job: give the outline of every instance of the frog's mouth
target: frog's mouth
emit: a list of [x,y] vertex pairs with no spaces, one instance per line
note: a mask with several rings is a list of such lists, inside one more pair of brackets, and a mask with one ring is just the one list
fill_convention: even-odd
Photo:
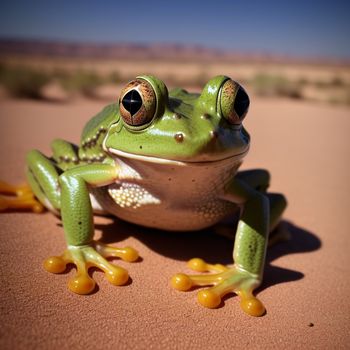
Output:
[[249,146],[243,151],[243,152],[223,158],[211,160],[195,161],[191,161],[175,160],[162,158],[151,156],[140,155],[126,152],[119,150],[111,148],[107,148],[108,152],[117,156],[125,158],[138,160],[148,162],[167,165],[187,166],[190,165],[204,165],[217,163],[227,161],[238,161],[242,159],[249,150]]

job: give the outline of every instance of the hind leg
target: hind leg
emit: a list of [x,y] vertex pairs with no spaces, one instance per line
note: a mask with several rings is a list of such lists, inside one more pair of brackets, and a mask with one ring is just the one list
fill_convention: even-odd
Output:
[[59,175],[65,170],[75,166],[78,164],[77,146],[61,139],[56,139],[50,144],[54,155],[50,159],[38,151],[34,150],[30,151],[26,157],[26,175],[29,185],[24,185],[16,186],[0,181],[0,193],[11,196],[0,196],[0,211],[11,209],[29,209],[35,212],[42,212],[45,207],[57,214],[60,209],[60,191],[58,183]]
[[[269,200],[270,216],[269,229],[272,234],[269,238],[269,245],[271,245],[287,238],[287,233],[280,230],[276,229],[280,221],[280,219],[286,207],[287,203],[284,195],[277,193],[266,193],[270,183],[270,175],[268,171],[263,169],[252,169],[254,170],[241,171],[236,176],[239,180],[243,181],[251,187],[257,190],[267,196]],[[216,233],[234,240],[234,234],[231,223],[225,224],[219,224],[214,228]]]
[[285,209],[287,205],[286,199],[284,195],[279,193],[266,193],[270,183],[270,175],[268,171],[263,169],[254,169],[252,170],[244,171],[237,173],[237,178],[243,181],[253,188],[257,190],[267,196],[269,200],[270,216],[269,225],[269,229],[270,233],[272,233],[269,237],[269,246],[270,246],[280,241],[283,241],[289,238],[289,236],[287,232],[278,229],[278,225]]
[[7,210],[31,210],[34,212],[39,213],[43,211],[44,209],[43,205],[35,199],[34,195],[29,186],[25,184],[18,185],[14,185],[7,183],[3,181],[0,181],[0,212]]
[[15,186],[4,182],[0,182],[0,193],[12,195],[9,197],[0,197],[0,210],[13,209],[30,209],[36,212],[42,212],[45,207],[57,213],[60,208],[60,193],[58,184],[59,170],[56,166],[53,161],[48,158],[38,151],[32,150],[27,154],[26,161],[27,168],[26,171],[27,180],[30,185]]
[[269,186],[270,182],[270,175],[268,171],[264,169],[253,169],[251,170],[241,171],[237,173],[236,178],[243,181],[251,187],[255,189],[260,192],[266,192]]

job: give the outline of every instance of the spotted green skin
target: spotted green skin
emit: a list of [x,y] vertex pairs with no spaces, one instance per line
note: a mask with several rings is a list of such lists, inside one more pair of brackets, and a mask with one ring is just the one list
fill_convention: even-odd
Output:
[[[192,94],[180,89],[176,89],[169,93],[163,82],[153,76],[141,76],[140,78],[149,82],[154,89],[157,101],[155,116],[149,124],[139,127],[128,127],[120,116],[117,103],[109,105],[87,123],[83,131],[79,147],[62,140],[56,140],[52,143],[53,159],[47,158],[38,151],[30,151],[27,157],[28,170],[27,175],[30,184],[38,199],[45,205],[61,214],[68,247],[80,247],[91,246],[94,232],[92,208],[88,192],[91,187],[102,187],[118,180],[119,170],[113,155],[108,152],[109,148],[136,155],[185,162],[208,162],[209,166],[220,160],[245,154],[249,147],[249,136],[242,125],[231,125],[222,115],[220,100],[221,87],[228,78],[224,76],[218,76],[210,80],[204,88],[201,94]],[[262,278],[269,232],[277,224],[286,204],[284,197],[276,194],[272,195],[265,193],[270,181],[268,172],[261,170],[239,173],[224,183],[220,192],[220,199],[243,207],[237,229],[233,255],[235,265],[245,272],[251,274],[251,285],[258,286]]]

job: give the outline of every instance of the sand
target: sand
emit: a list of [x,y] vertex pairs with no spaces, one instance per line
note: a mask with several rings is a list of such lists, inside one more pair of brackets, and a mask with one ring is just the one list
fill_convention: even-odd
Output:
[[[132,264],[117,262],[129,270],[132,282],[122,287],[114,287],[105,280],[101,272],[94,271],[93,275],[99,286],[97,292],[89,296],[74,295],[67,290],[66,283],[75,270],[59,275],[48,274],[42,267],[43,260],[49,256],[60,254],[65,246],[60,220],[51,214],[15,213],[0,214],[1,254],[0,277],[1,309],[0,349],[174,349],[233,348],[346,349],[350,340],[350,261],[349,257],[350,241],[349,195],[350,191],[350,146],[349,142],[350,110],[344,107],[298,101],[251,98],[253,103],[245,124],[252,136],[251,150],[244,164],[243,169],[261,167],[269,169],[272,175],[272,190],[284,193],[290,203],[284,217],[284,224],[291,234],[291,240],[269,249],[264,283],[257,293],[267,308],[267,314],[260,318],[249,317],[239,309],[238,298],[230,294],[225,298],[223,306],[215,310],[205,309],[196,302],[196,291],[182,293],[169,288],[169,279],[175,272],[186,271],[185,261],[197,255],[211,262],[231,263],[232,243],[224,238],[215,236],[211,232],[182,234],[159,232],[127,224],[108,218],[96,218],[96,236],[111,244],[130,245],[139,250],[142,261]],[[56,136],[77,142],[84,123],[103,106],[104,102],[80,100],[65,104],[18,100],[2,100],[0,107],[0,179],[17,183],[23,180],[24,158],[26,151],[36,147],[49,155],[49,142]]]

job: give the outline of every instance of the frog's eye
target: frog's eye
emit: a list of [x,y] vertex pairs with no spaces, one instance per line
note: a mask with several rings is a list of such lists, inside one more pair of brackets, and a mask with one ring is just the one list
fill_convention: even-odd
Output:
[[132,126],[140,126],[149,123],[153,118],[155,113],[156,107],[156,96],[154,91],[151,85],[146,81],[142,79],[136,79],[127,84],[127,85],[122,91],[120,97],[119,103],[120,113],[125,123]]
[[249,106],[250,101],[248,96],[244,89],[236,82],[230,79],[223,84],[221,89],[220,100],[220,104],[222,116],[226,119],[232,124],[240,124],[244,118],[247,113]]

